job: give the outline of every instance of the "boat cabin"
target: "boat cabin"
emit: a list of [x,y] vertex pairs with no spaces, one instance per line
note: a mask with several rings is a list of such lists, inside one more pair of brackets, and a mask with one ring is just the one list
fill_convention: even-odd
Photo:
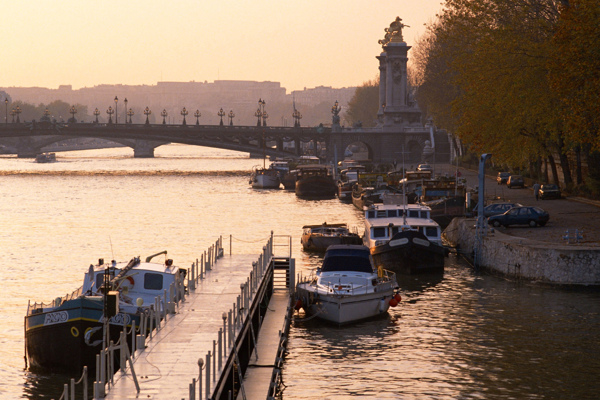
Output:
[[398,232],[409,229],[420,232],[427,237],[429,241],[441,245],[441,229],[438,223],[431,219],[431,210],[426,206],[414,204],[401,205],[383,204],[375,204],[365,209],[365,226],[364,241],[366,245],[372,248],[388,241]]
[[108,272],[108,279],[113,287],[108,290],[117,290],[121,293],[120,300],[139,306],[146,306],[154,303],[155,297],[164,295],[164,290],[169,290],[171,285],[177,280],[182,272],[172,264],[172,260],[168,259],[164,264],[145,262],[141,262],[136,258],[128,263],[124,262],[118,263],[114,261],[107,267],[101,258],[96,266],[90,265],[89,270],[85,273],[82,293],[88,295],[103,293],[104,289],[105,276]]

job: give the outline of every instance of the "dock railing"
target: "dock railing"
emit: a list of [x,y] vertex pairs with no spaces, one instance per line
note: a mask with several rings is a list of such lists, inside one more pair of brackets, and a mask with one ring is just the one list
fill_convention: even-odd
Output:
[[[276,283],[273,276],[273,290],[286,289],[292,293],[295,288],[295,263],[291,256],[291,237],[287,235],[274,236],[272,232],[257,260],[252,263],[252,269],[245,282],[240,285],[240,292],[230,310],[222,314],[223,324],[216,333],[211,350],[198,359],[198,378],[189,383],[189,399],[211,399],[220,378],[227,367],[227,362],[232,360],[239,365],[238,344],[235,340],[243,329],[249,329],[255,345],[258,332],[254,332],[254,326],[261,323],[249,318],[251,308],[260,306],[253,301],[270,286],[265,278],[270,274],[275,274],[275,264],[279,263],[278,268],[286,278]],[[140,318],[139,327],[133,323],[129,328],[125,324],[119,340],[116,344],[111,342],[96,355],[96,379],[93,385],[93,399],[104,398],[114,383],[115,366],[113,362],[115,351],[119,351],[121,374],[130,375],[135,382],[138,394],[140,390],[135,374],[133,361],[140,352],[145,350],[146,343],[152,340],[155,333],[160,331],[168,321],[171,314],[176,314],[190,291],[195,291],[200,281],[207,278],[207,273],[213,269],[218,259],[223,257],[223,240],[221,235],[191,266],[184,274],[180,274],[172,285],[164,291],[162,296],[157,296],[154,303]],[[289,326],[290,308],[280,334],[277,362],[273,374],[273,382],[279,382],[281,378],[281,370]],[[60,399],[75,399],[74,387],[69,392],[67,383]],[[274,257],[274,249],[287,248],[285,256]],[[239,375],[240,389],[243,393],[242,376]],[[84,387],[83,399],[87,400],[87,387]],[[84,373],[87,378],[87,367],[84,367]],[[77,383],[85,381],[82,377]]]

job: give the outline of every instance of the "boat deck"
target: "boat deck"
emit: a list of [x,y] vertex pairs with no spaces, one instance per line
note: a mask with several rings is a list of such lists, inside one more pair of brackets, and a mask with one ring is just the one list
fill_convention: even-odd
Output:
[[[217,340],[219,329],[223,327],[222,314],[230,311],[240,293],[240,285],[245,283],[252,268],[252,263],[257,260],[255,255],[225,255],[215,263],[212,270],[207,271],[205,278],[198,281],[196,289],[192,290],[181,305],[178,314],[170,315],[168,320],[146,345],[146,350],[136,352],[134,360],[134,370],[140,386],[140,393],[136,393],[136,387],[128,367],[125,374],[116,372],[114,385],[108,391],[106,399],[129,399],[134,398],[157,399],[190,399],[189,384],[199,377],[198,359],[203,359],[206,354],[214,351],[213,342]],[[270,335],[272,329],[269,323],[260,330],[261,337]],[[276,324],[280,330],[283,319]],[[214,372],[212,364],[209,368]]]

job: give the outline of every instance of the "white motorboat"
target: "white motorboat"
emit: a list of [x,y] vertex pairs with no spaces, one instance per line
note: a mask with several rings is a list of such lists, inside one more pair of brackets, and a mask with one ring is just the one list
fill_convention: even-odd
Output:
[[335,245],[328,248],[324,257],[322,267],[313,272],[307,279],[300,278],[296,288],[296,309],[303,308],[308,315],[313,315],[317,318],[338,324],[344,324],[366,319],[387,313],[390,306],[396,306],[400,299],[400,295],[396,293],[397,285],[395,274],[382,269],[375,270],[368,247],[361,245]]
[[249,183],[253,188],[266,189],[276,189],[280,188],[280,173],[277,169],[254,166],[251,177]]

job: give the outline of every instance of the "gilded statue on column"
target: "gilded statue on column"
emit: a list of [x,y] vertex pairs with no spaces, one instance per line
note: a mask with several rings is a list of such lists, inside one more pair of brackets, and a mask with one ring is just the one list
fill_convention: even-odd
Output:
[[386,33],[384,38],[378,41],[379,44],[385,45],[391,42],[404,42],[402,34],[402,28],[410,26],[403,24],[402,19],[398,16],[390,25],[389,27],[384,29]]

